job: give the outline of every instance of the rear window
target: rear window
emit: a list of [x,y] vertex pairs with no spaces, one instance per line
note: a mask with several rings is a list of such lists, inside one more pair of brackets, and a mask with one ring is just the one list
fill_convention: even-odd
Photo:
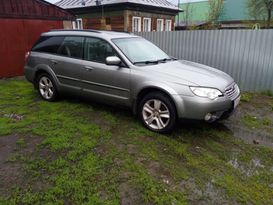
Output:
[[83,49],[84,37],[75,36],[71,36],[69,37],[65,37],[65,38],[58,52],[58,54],[69,57],[75,58],[82,59],[83,53]]
[[64,37],[62,36],[42,36],[34,46],[32,49],[32,51],[36,51],[40,52],[51,53],[55,54],[59,51],[58,50],[64,39]]

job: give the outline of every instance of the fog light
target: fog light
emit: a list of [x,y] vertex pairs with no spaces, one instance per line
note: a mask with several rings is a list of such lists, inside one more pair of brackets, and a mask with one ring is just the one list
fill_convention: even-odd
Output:
[[217,120],[219,118],[216,113],[208,113],[207,115],[206,113],[205,119],[204,117],[205,121],[209,122],[213,122]]
[[204,121],[210,121],[212,119],[212,115],[213,114],[210,113],[206,114],[206,115],[204,119],[206,120]]

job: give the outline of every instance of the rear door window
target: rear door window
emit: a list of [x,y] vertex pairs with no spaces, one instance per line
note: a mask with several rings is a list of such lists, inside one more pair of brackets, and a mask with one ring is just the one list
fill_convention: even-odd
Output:
[[86,37],[84,52],[85,50],[84,59],[86,60],[101,63],[106,63],[106,58],[110,56],[117,56],[116,52],[115,51],[111,45],[107,42],[101,39],[96,38],[92,38],[88,37],[87,39]]
[[64,39],[64,37],[60,36],[42,36],[34,46],[33,45],[32,51],[42,52],[55,54],[59,51],[58,50]]
[[63,42],[60,48],[59,49],[58,54],[64,56],[70,57],[73,58],[82,59],[83,55],[83,47],[84,37],[74,36],[67,36],[69,37],[65,37]]

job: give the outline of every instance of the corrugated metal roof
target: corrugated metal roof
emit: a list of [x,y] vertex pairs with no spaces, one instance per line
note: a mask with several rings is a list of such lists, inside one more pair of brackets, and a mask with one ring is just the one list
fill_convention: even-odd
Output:
[[[119,4],[122,3],[131,3],[143,5],[151,6],[169,9],[178,10],[179,10],[179,8],[166,0],[101,0],[101,5]],[[62,0],[56,3],[56,5],[60,7],[65,9],[80,8],[87,7],[96,6],[96,0]]]

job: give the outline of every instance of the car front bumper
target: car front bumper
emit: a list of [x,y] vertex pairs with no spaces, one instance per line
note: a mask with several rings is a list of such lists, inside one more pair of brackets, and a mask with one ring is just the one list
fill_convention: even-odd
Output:
[[237,107],[239,103],[240,99],[240,94],[238,94],[233,100],[228,98],[227,96],[220,97],[214,100],[211,100],[207,98],[204,98],[196,96],[182,96],[178,95],[174,96],[174,100],[176,104],[178,116],[179,118],[188,119],[199,120],[203,120],[211,122],[216,120],[228,118],[234,111]]

